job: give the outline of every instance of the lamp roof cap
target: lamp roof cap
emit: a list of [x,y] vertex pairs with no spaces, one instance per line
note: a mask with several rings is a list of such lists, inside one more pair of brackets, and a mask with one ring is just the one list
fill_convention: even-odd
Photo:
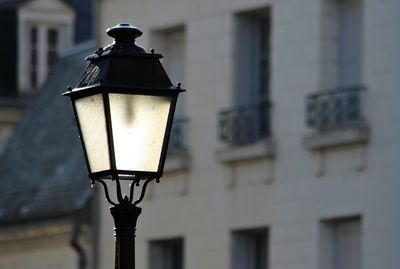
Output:
[[141,36],[143,33],[141,30],[136,27],[135,27],[128,23],[121,23],[109,28],[108,28],[106,32],[109,36],[114,38],[116,42],[122,42],[135,41],[136,38]]

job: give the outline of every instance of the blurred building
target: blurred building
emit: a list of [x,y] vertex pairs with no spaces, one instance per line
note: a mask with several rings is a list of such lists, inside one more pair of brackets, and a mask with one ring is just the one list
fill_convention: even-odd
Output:
[[4,29],[1,41],[0,55],[2,59],[0,70],[0,262],[0,269],[21,268],[78,268],[83,269],[96,268],[94,242],[96,228],[92,227],[95,216],[93,197],[93,191],[89,189],[86,173],[83,166],[79,165],[83,159],[73,121],[64,115],[71,115],[71,110],[68,103],[61,95],[68,85],[76,85],[84,71],[83,58],[95,49],[92,40],[92,1],[26,0],[2,0],[0,4],[0,20]]
[[74,44],[92,39],[92,1],[58,0],[0,0],[0,21],[4,28],[4,32],[0,42],[0,55],[2,62],[0,69],[0,109],[1,113],[0,120],[0,145],[5,141],[18,121],[29,98],[39,90],[46,80],[49,73],[57,61],[61,52]]
[[[399,111],[400,29],[400,0],[250,0],[222,1],[200,0],[131,0],[109,1],[98,1],[99,30],[102,45],[110,43],[103,30],[120,22],[130,22],[143,30],[144,34],[137,42],[147,48],[153,48],[165,56],[163,63],[173,81],[181,81],[188,90],[180,101],[165,174],[159,184],[151,186],[137,226],[136,264],[138,269],[202,268],[223,269],[348,269],[375,268],[396,269],[400,267],[400,251],[399,156],[400,115]],[[99,269],[112,268],[114,261],[114,244],[112,219],[105,204],[101,213]]]
[[[398,231],[400,225],[398,147],[400,115],[398,110],[399,56],[400,0],[242,0],[230,1],[190,0],[97,1],[96,18],[100,18],[96,29],[97,43],[104,45],[110,42],[104,30],[120,22],[130,22],[145,31],[138,43],[164,55],[163,64],[173,81],[181,81],[188,90],[179,101],[164,175],[160,183],[149,187],[137,228],[136,269],[214,268],[219,269],[373,269],[377,268],[396,269],[400,266]],[[106,203],[99,203],[88,185],[83,158],[68,102],[59,96],[65,87],[78,81],[84,69],[83,58],[93,51],[93,44],[86,44],[63,54],[41,91],[32,101],[19,125],[0,153],[0,268],[114,268],[113,222]],[[75,10],[62,1],[2,1],[15,10],[24,7],[37,7],[46,2],[65,10]],[[21,88],[4,85],[0,89],[12,108]],[[17,121],[19,116],[0,110],[0,120]],[[16,32],[0,43],[13,42]],[[10,18],[3,13],[0,18]]]
[[84,72],[83,58],[93,51],[93,43],[85,43],[64,53],[39,94],[32,99],[21,120],[0,154],[0,269],[67,269],[71,268],[88,269],[96,268],[94,247],[96,228],[92,223],[96,217],[96,205],[84,166],[81,165],[84,160],[72,117],[72,110],[66,99],[61,96],[67,85],[74,85]]

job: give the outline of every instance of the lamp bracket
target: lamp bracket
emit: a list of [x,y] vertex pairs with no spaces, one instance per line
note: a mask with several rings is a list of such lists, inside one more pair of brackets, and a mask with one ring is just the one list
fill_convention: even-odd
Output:
[[120,184],[120,180],[117,178],[113,179],[116,183],[116,194],[118,202],[118,203],[114,202],[110,197],[107,184],[106,184],[104,180],[97,178],[98,179],[93,179],[92,182],[91,186],[94,187],[95,183],[98,182],[103,186],[105,194],[106,199],[108,203],[114,206],[118,204],[123,205],[123,204],[128,205],[133,205],[135,206],[139,204],[144,198],[146,190],[148,185],[151,181],[156,180],[156,182],[159,182],[159,178],[155,178],[151,177],[146,179],[145,180],[141,188],[139,197],[134,201],[134,198],[135,188],[139,188],[142,181],[141,179],[135,179],[131,182],[130,187],[129,196],[127,195],[122,195],[121,185]]

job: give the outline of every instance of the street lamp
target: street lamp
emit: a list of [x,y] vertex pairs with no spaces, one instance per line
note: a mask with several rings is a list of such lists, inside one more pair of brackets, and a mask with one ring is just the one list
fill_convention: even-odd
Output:
[[[115,259],[115,268],[122,269],[135,269],[134,250],[134,242],[136,222],[142,210],[137,205],[143,200],[148,183],[153,180],[159,181],[162,176],[176,103],[179,93],[183,91],[178,83],[176,87],[172,84],[160,62],[161,54],[155,54],[153,49],[149,54],[142,47],[135,45],[135,39],[143,34],[140,30],[129,24],[120,24],[107,30],[107,34],[115,39],[113,43],[103,48],[99,48],[95,53],[85,59],[90,63],[76,89],[69,88],[63,95],[70,97],[92,185],[98,182],[104,187],[106,199],[112,206],[110,210],[114,219],[116,240]],[[115,181],[117,202],[113,202],[109,195],[106,181]],[[121,180],[131,180],[129,195],[123,197],[121,189]],[[134,200],[134,188],[142,185],[139,197]]]

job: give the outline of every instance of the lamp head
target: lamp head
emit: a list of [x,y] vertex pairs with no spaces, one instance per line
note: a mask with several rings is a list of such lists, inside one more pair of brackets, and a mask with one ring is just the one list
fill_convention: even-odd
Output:
[[67,91],[64,95],[69,96],[73,107],[89,173],[90,179],[133,179],[160,178],[163,170],[176,103],[179,93],[183,91],[180,87],[172,84],[160,62],[161,55],[153,52],[148,53],[145,49],[137,45],[135,39],[142,35],[142,31],[132,25],[123,23],[108,29],[107,34],[114,38],[114,42],[90,55],[86,59],[89,63],[85,73],[75,89]]

